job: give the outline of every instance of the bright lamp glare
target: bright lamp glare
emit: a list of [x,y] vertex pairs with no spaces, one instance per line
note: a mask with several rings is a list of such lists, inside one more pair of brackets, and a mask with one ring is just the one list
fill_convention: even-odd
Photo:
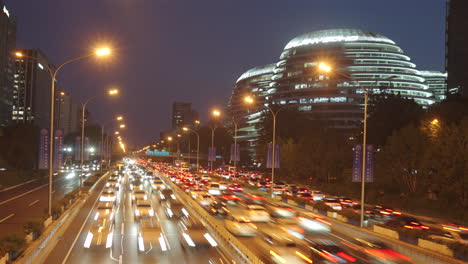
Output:
[[96,55],[99,56],[105,56],[110,55],[111,52],[109,48],[100,48],[102,49],[97,49],[96,51]]
[[113,89],[109,90],[108,94],[109,92],[109,95],[115,95],[119,93],[120,92],[116,89]]
[[326,72],[330,72],[332,70],[330,66],[325,63],[321,62],[318,66],[320,71]]

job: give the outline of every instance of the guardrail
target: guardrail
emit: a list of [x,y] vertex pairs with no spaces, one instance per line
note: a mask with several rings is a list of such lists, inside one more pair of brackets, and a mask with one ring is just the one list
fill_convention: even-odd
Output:
[[[67,227],[80,211],[81,207],[85,204],[86,201],[89,196],[84,196],[86,197],[81,197],[61,215],[59,219],[51,223],[43,234],[42,236],[41,236],[29,246],[20,258],[14,262],[19,264],[26,263],[41,263],[47,256],[50,252],[51,246],[56,244],[50,243],[52,238],[56,235],[59,230],[63,227]],[[108,172],[103,175],[100,178],[91,188],[90,190],[94,189],[97,184],[106,177],[109,172]],[[65,226],[64,223],[68,223]]]
[[164,176],[163,179],[167,185],[169,185],[173,191],[180,199],[191,207],[207,224],[216,237],[218,238],[229,251],[231,254],[235,252],[237,253],[237,261],[241,263],[260,264],[265,263],[253,253],[243,244],[234,236],[225,229],[225,227],[218,224],[214,221],[212,216],[205,211],[200,205],[191,198],[175,184],[167,178],[167,175],[160,173]]

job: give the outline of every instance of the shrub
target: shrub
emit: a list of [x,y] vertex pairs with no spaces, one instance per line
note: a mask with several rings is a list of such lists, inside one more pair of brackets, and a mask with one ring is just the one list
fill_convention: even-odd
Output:
[[38,236],[41,234],[42,234],[44,228],[43,221],[39,219],[40,220],[32,220],[25,223],[23,227],[26,234],[33,233]]
[[[350,220],[355,220],[359,221],[360,219],[360,214],[350,210],[345,210],[347,209],[339,211],[338,210],[338,214],[344,217],[345,217]],[[364,219],[368,219],[367,215],[366,217],[365,215]]]
[[25,243],[25,234],[19,233],[12,233],[14,234],[9,234],[4,237],[4,238],[0,240],[0,246],[1,250],[0,251],[7,252],[11,252],[16,253],[20,251],[24,247]]

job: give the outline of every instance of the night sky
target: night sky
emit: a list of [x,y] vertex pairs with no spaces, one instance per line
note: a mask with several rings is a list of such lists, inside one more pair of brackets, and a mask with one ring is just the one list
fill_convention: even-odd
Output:
[[101,98],[89,104],[94,120],[101,123],[110,119],[116,114],[124,114],[128,128],[124,136],[131,145],[140,145],[159,139],[159,132],[170,127],[171,108],[174,101],[190,101],[206,121],[208,110],[214,106],[225,106],[237,78],[245,71],[255,66],[276,62],[282,50],[289,40],[302,33],[331,28],[360,28],[380,33],[395,41],[412,59],[420,70],[444,70],[444,53],[445,1],[439,0],[269,0],[4,0],[12,14],[18,18],[17,47],[22,48],[38,48],[45,52],[53,64],[59,64],[68,59],[88,53],[100,43],[106,43],[114,49],[112,58],[100,60],[92,59],[68,65],[61,71],[58,79],[62,87],[73,94],[77,100],[84,100],[110,87],[118,87],[123,91],[119,98]]

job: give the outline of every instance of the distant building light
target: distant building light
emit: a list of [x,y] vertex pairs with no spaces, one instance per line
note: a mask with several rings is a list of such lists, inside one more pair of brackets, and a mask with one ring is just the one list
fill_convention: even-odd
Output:
[[44,70],[44,68],[42,64],[38,63],[38,67],[42,70]]
[[3,12],[8,16],[6,17],[10,17],[9,11],[7,9],[5,4],[3,7]]

